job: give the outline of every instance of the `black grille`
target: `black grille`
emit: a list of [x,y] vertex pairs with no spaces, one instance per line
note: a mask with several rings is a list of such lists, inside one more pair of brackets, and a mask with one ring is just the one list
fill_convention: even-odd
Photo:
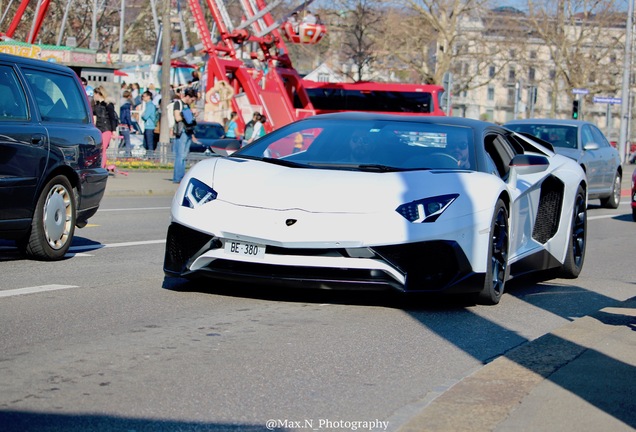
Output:
[[470,267],[464,254],[454,242],[434,241],[432,242],[415,243],[406,245],[375,247],[371,249],[396,268],[406,274],[406,289],[410,291],[435,291],[447,287],[453,280],[470,271]]
[[393,279],[382,272],[378,272],[362,269],[347,269],[293,266],[282,266],[223,260],[216,260],[209,264],[207,268],[216,272],[240,274],[246,274],[263,279],[268,279],[274,282],[279,282],[284,279],[310,282],[311,281],[320,281],[328,284],[329,282],[338,283],[349,283],[390,284],[394,283]]
[[533,229],[532,238],[543,244],[555,235],[559,227],[564,189],[564,184],[556,178],[551,176],[544,181],[541,188],[541,192],[536,223]]
[[175,223],[172,223],[169,227],[167,236],[166,249],[164,261],[164,270],[177,273],[184,271],[187,261],[207,243],[212,239],[212,236],[207,235]]

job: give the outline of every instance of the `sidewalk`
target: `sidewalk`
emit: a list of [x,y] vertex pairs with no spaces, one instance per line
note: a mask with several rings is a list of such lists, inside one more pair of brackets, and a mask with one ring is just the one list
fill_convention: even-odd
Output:
[[144,195],[167,196],[173,196],[179,185],[172,182],[173,170],[151,170],[147,171],[133,170],[119,170],[109,176],[106,187],[105,196],[140,196]]
[[608,307],[594,314],[576,320],[550,333],[516,348],[491,362],[442,393],[401,428],[399,432],[469,432],[484,431],[507,432],[529,431],[562,432],[633,431],[636,427],[636,297],[623,302],[619,307]]

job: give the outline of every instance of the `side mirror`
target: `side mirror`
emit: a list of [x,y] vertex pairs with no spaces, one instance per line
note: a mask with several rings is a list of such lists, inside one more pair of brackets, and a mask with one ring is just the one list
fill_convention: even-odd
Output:
[[584,150],[588,151],[589,150],[598,150],[600,147],[597,143],[591,142],[589,143],[588,143],[584,146]]
[[516,184],[518,175],[524,175],[533,174],[545,171],[549,166],[549,161],[547,157],[539,155],[533,155],[521,154],[515,156],[510,163],[510,172],[508,180],[508,183],[512,185]]

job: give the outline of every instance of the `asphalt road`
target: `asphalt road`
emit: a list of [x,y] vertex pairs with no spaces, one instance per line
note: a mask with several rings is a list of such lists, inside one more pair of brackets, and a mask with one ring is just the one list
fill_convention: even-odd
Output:
[[[71,258],[54,264],[21,260],[9,242],[0,243],[0,430],[133,430],[137,431],[242,430],[351,430],[355,422],[376,422],[377,430],[396,430],[433,398],[492,359],[529,340],[535,339],[573,320],[632,297],[636,271],[632,263],[635,227],[628,204],[616,210],[590,208],[588,231],[589,238],[585,268],[578,280],[520,281],[508,285],[508,292],[497,307],[473,306],[458,298],[405,298],[385,293],[296,291],[205,282],[193,283],[163,278],[162,267],[165,235],[169,221],[170,197],[106,198],[90,225],[78,231]],[[33,292],[16,291],[30,287]]]

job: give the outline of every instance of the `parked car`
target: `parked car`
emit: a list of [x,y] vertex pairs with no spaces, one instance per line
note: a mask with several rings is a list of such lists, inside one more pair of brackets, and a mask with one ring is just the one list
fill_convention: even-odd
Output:
[[556,152],[571,158],[581,165],[586,173],[588,180],[588,199],[600,199],[602,207],[617,208],[620,204],[622,172],[621,159],[619,153],[609,142],[601,131],[592,123],[578,120],[527,119],[507,122],[504,127],[519,132],[528,133],[552,144]]
[[240,140],[234,139],[225,139],[225,131],[222,125],[216,122],[198,122],[194,131],[194,137],[196,138],[190,146],[190,152],[209,152],[207,153],[221,152],[226,149],[236,149],[240,148],[241,144]]
[[0,54],[0,238],[15,240],[20,250],[33,258],[44,260],[56,260],[64,257],[73,239],[75,227],[82,228],[87,224],[88,219],[96,213],[105,190],[108,174],[101,166],[102,135],[94,125],[92,112],[85,92],[77,75],[70,68],[52,63],[4,54]]
[[576,278],[583,267],[586,242],[586,177],[579,164],[526,137],[490,123],[461,118],[404,116],[363,113],[342,113],[314,116],[290,124],[272,132],[227,157],[210,158],[196,164],[184,177],[173,201],[164,262],[165,275],[190,278],[204,277],[306,287],[394,289],[403,292],[449,292],[476,293],[479,303],[498,304],[508,279],[527,272],[553,269],[562,277]]
[[633,221],[635,221],[636,223],[636,170],[635,170],[632,175],[631,190],[631,201],[632,215]]

